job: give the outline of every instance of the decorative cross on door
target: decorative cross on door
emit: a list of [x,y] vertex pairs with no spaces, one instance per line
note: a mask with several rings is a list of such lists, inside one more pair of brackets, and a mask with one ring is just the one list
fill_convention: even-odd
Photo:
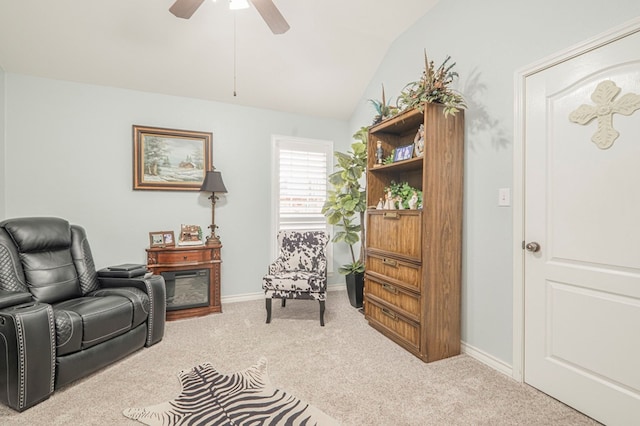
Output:
[[575,123],[585,125],[597,117],[598,123],[598,127],[591,139],[600,149],[609,149],[620,134],[613,128],[612,119],[614,113],[630,116],[635,110],[640,109],[640,95],[629,93],[616,100],[613,100],[621,90],[612,80],[605,80],[598,84],[590,99],[597,105],[589,105],[583,104],[570,114],[569,120]]

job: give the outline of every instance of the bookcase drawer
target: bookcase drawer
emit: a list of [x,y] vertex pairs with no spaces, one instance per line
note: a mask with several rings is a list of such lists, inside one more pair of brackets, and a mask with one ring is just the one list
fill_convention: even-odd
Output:
[[422,210],[368,210],[367,239],[367,250],[380,251],[387,253],[394,254],[419,262],[421,259],[421,228]]
[[394,308],[402,312],[406,316],[416,322],[420,322],[420,296],[407,291],[401,287],[387,283],[370,276],[365,277],[365,289],[367,296],[375,300],[377,299],[388,303],[394,306]]
[[366,298],[365,305],[365,313],[366,317],[372,325],[376,325],[385,334],[390,334],[394,339],[399,341],[404,345],[415,351],[419,351],[420,339],[420,325],[403,317],[393,310],[380,304],[369,298]]
[[419,293],[421,285],[421,266],[417,264],[408,262],[402,260],[386,257],[375,253],[367,254],[366,261],[366,271],[371,273],[379,277],[385,277],[392,281],[399,281]]

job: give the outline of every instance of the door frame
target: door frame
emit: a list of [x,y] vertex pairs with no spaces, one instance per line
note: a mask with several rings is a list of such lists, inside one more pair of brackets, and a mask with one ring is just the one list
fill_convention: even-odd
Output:
[[594,37],[527,66],[516,71],[514,79],[514,137],[513,160],[513,240],[512,244],[513,252],[513,329],[512,378],[524,383],[525,348],[524,317],[525,302],[524,297],[524,265],[525,253],[523,249],[525,216],[525,159],[526,101],[525,80],[530,76],[566,61],[640,31],[640,16]]

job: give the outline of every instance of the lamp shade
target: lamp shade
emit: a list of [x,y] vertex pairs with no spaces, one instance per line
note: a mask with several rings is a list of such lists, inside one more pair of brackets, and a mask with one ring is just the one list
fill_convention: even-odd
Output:
[[222,179],[220,172],[216,171],[207,171],[202,185],[199,191],[203,191],[215,193],[227,193],[227,190]]

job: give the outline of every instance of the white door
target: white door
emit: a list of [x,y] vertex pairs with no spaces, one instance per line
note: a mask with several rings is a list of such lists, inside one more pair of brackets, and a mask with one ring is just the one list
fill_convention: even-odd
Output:
[[640,425],[640,31],[566,58],[553,66],[528,76],[525,81],[524,176],[524,235],[528,248],[524,256],[524,381],[607,425]]

